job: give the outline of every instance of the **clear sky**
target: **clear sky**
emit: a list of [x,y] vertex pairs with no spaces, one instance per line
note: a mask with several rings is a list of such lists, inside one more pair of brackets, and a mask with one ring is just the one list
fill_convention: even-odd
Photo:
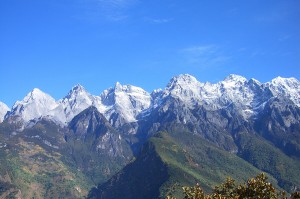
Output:
[[201,82],[218,82],[230,74],[237,74],[264,82],[268,81],[277,76],[300,78],[300,0],[294,0],[25,0],[0,0],[0,100],[11,107],[16,100],[20,100],[29,92],[36,87],[51,95],[56,99],[64,97],[74,84],[81,83],[91,94],[98,95],[106,88],[114,86],[116,81],[141,87],[150,92],[157,88],[164,88],[171,77],[184,73],[192,74]]

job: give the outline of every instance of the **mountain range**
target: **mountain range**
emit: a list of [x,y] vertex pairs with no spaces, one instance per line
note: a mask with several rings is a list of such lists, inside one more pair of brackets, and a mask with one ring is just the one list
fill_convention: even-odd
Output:
[[55,121],[65,125],[73,119],[78,114],[90,106],[96,107],[112,124],[121,125],[123,123],[136,122],[138,116],[160,105],[161,102],[169,96],[177,98],[184,102],[188,106],[192,108],[195,104],[209,106],[209,109],[214,110],[227,106],[232,103],[241,107],[245,117],[250,117],[256,114],[271,97],[283,96],[288,98],[300,107],[300,102],[299,81],[294,78],[286,78],[278,77],[266,83],[261,83],[254,79],[247,80],[246,78],[236,75],[231,75],[227,77],[222,81],[214,84],[208,82],[204,83],[199,82],[191,75],[185,74],[172,78],[164,90],[158,89],[150,93],[138,87],[130,85],[121,85],[118,81],[114,87],[103,91],[99,96],[95,96],[89,93],[79,84],[73,87],[64,98],[56,101],[49,95],[36,88],[26,95],[23,100],[16,102],[10,110],[3,102],[0,102],[0,121],[11,116],[16,116],[21,117],[24,122],[43,117],[49,117]]
[[[198,182],[209,192],[216,183],[222,182],[229,174],[239,180],[243,180],[262,171],[267,173],[276,186],[289,192],[300,189],[300,179],[296,176],[300,171],[300,81],[295,78],[286,78],[278,77],[266,83],[236,75],[231,75],[218,83],[200,82],[193,76],[184,74],[172,78],[165,88],[155,90],[151,93],[133,85],[122,85],[117,82],[114,87],[103,91],[99,96],[92,95],[80,85],[74,86],[64,98],[57,100],[36,88],[26,95],[23,100],[16,102],[10,110],[4,103],[0,102],[0,151],[3,163],[0,167],[0,194],[17,196],[42,198],[48,196],[66,197],[69,193],[70,198],[86,197],[93,198],[155,198],[181,194],[172,191],[176,187],[191,185]],[[25,191],[29,188],[37,190],[31,194]],[[31,182],[25,181],[30,176]]]

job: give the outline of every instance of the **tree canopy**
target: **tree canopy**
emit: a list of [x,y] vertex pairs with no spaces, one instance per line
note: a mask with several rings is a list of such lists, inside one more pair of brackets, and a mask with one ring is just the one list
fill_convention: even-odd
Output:
[[[211,194],[205,194],[201,187],[197,184],[192,187],[182,187],[184,195],[184,199],[246,199],[250,198],[269,199],[300,199],[300,192],[295,192],[287,196],[287,193],[283,191],[277,190],[271,183],[267,181],[267,176],[263,173],[254,178],[248,179],[246,183],[237,184],[233,178],[228,177],[225,182],[218,186],[216,186]],[[167,199],[177,199],[171,196],[167,196]]]

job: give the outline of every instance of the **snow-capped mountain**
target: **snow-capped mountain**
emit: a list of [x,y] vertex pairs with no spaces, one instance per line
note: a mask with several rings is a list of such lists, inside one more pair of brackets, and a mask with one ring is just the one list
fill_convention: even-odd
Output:
[[57,118],[60,122],[65,123],[69,122],[78,114],[87,108],[91,106],[95,106],[98,110],[102,112],[103,110],[102,105],[100,99],[100,97],[91,95],[91,94],[86,91],[84,87],[78,84],[79,85],[74,86],[65,97],[57,102],[58,106],[55,110],[51,111],[50,115],[54,117],[58,115],[59,116],[61,117]]
[[7,113],[9,111],[10,111],[9,107],[7,105],[0,101],[0,123],[3,121],[4,117]]
[[204,83],[199,82],[196,78],[188,74],[184,74],[172,78],[166,88],[162,91],[157,92],[152,96],[155,96],[153,107],[157,107],[161,103],[165,101],[170,97],[177,98],[190,108],[192,108],[199,105],[204,106],[209,110],[215,110],[226,107],[233,104],[239,107],[243,113],[244,117],[247,118],[263,108],[262,106],[272,97],[280,96],[284,96],[290,99],[298,106],[300,105],[300,84],[298,80],[294,78],[283,78],[279,77],[274,79],[270,82],[265,83],[261,83],[257,80],[253,79],[248,80],[244,77],[237,75],[230,75],[224,79],[224,80],[214,84],[208,82]]
[[47,117],[61,124],[65,125],[73,119],[78,114],[92,105],[97,108],[99,112],[103,114],[111,123],[117,126],[126,123],[136,121],[136,116],[142,111],[150,107],[151,97],[149,93],[138,87],[130,85],[121,85],[120,83],[116,83],[115,87],[106,90],[99,96],[95,96],[87,92],[83,86],[79,85],[74,86],[64,98],[57,101],[47,94],[38,89],[34,89],[21,101],[17,101],[10,112],[5,117],[17,116],[21,117],[25,122],[42,117]]
[[186,74],[184,75],[180,75],[172,78],[168,84],[166,88],[162,93],[162,98],[164,98],[168,96],[172,96],[173,97],[178,98],[186,103],[187,105],[192,106],[201,98],[200,93],[200,89],[203,85],[202,83],[198,82],[196,78],[190,75]]
[[12,116],[19,116],[26,122],[27,122],[33,119],[42,117],[43,116],[47,116],[51,110],[55,109],[57,106],[57,104],[54,98],[38,89],[39,88],[35,88],[29,93],[25,96],[23,100],[19,101],[16,102],[13,106],[10,112],[5,116],[6,118]]
[[[167,96],[172,96],[181,100],[185,102],[186,105],[192,107],[196,104],[210,106],[211,109],[218,109],[222,107],[227,106],[231,103],[241,104],[245,106],[249,106],[253,100],[255,94],[251,87],[248,83],[247,79],[241,76],[235,75],[231,75],[225,78],[224,80],[214,84],[208,82],[204,83],[199,82],[195,77],[186,74],[184,75],[180,75],[171,79],[171,81],[163,92],[163,98]],[[260,83],[255,80],[251,80],[259,85]]]
[[[95,96],[89,93],[80,85],[74,86],[64,98],[57,101],[47,94],[36,88],[32,91],[21,101],[17,101],[12,108],[12,110],[6,114],[5,118],[12,116],[19,116],[26,122],[33,119],[47,116],[60,123],[65,125],[73,119],[78,114],[90,106],[96,107],[100,113],[102,113],[111,124],[116,127],[121,126],[126,123],[136,122],[138,117],[145,116],[155,108],[160,106],[165,102],[174,98],[178,99],[189,108],[192,109],[197,106],[202,106],[209,110],[217,110],[234,104],[240,110],[242,115],[246,119],[256,114],[263,109],[264,104],[273,97],[284,97],[291,100],[299,107],[300,105],[300,81],[294,78],[286,78],[278,77],[266,83],[261,83],[254,79],[248,80],[240,75],[230,75],[220,82],[213,84],[208,82],[204,83],[200,82],[194,77],[188,74],[184,74],[172,78],[164,90],[155,90],[150,94],[141,88],[130,85],[121,85],[118,81],[114,87],[103,91],[99,96]],[[9,110],[6,106],[2,112]]]
[[112,124],[118,126],[125,122],[135,122],[138,114],[145,110],[149,108],[151,103],[151,98],[150,94],[141,88],[135,86],[129,85],[122,85],[117,81],[114,88],[110,88],[102,92],[102,94],[100,95],[103,106],[106,107],[104,114]]
[[145,91],[141,88],[130,85],[122,85],[117,82],[114,88],[110,88],[102,92],[101,96],[95,96],[87,92],[81,85],[77,85],[71,89],[67,96],[57,102],[59,106],[50,113],[54,117],[57,115],[61,115],[66,118],[60,117],[59,121],[66,123],[70,122],[75,116],[87,108],[93,106],[97,108],[99,112],[103,114],[112,124],[116,124],[117,119],[122,123],[126,123],[136,121],[136,116],[143,110],[149,107],[151,99],[150,94]]
[[300,81],[295,78],[286,78],[279,77],[275,78],[269,82],[268,81],[265,85],[270,88],[270,89],[275,96],[284,96],[288,98],[294,102],[297,106],[300,106]]

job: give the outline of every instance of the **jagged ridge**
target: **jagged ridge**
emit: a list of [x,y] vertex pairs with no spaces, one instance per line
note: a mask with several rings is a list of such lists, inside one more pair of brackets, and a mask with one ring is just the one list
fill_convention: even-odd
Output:
[[[253,116],[263,109],[264,104],[272,97],[283,96],[289,99],[299,107],[300,105],[300,81],[294,78],[286,78],[278,77],[266,83],[261,83],[254,79],[247,80],[246,78],[236,75],[230,75],[223,80],[215,84],[199,82],[195,77],[187,74],[177,76],[172,78],[164,90],[155,90],[150,94],[141,88],[130,85],[122,85],[117,82],[114,88],[110,88],[104,91],[98,96],[91,95],[80,85],[75,85],[63,99],[56,101],[49,95],[37,89],[33,89],[22,101],[17,101],[10,112],[6,114],[5,118],[12,116],[20,116],[26,123],[30,120],[47,116],[51,117],[55,121],[65,125],[73,119],[79,113],[90,106],[95,106],[106,118],[110,123],[116,127],[129,123],[135,122],[154,108],[158,106],[169,97],[177,98],[182,101],[189,107],[193,107],[196,105],[202,105],[207,107],[211,110],[216,110],[234,104],[238,106],[242,111],[243,116],[246,118]],[[10,109],[2,109],[2,116]]]

